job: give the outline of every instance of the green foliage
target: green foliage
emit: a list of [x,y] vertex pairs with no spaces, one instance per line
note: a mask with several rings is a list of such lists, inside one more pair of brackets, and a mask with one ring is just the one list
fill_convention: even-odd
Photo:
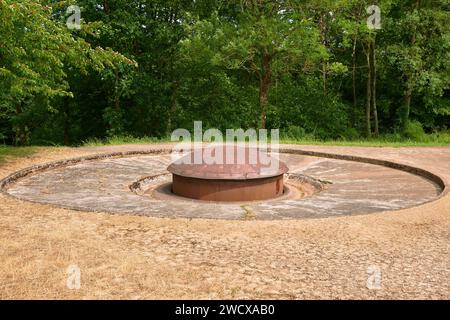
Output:
[[[312,80],[307,77],[302,77],[303,80],[292,81],[291,79],[285,78],[279,82],[271,97],[271,103],[276,106],[273,112],[268,115],[268,120],[269,126],[274,128],[279,127],[283,128],[300,127],[304,130],[306,134],[313,136],[319,139],[335,139],[348,136],[352,137],[356,136],[348,126],[349,121],[348,116],[348,107],[340,101],[339,97],[330,94],[325,95],[322,90],[321,84],[319,80]],[[295,138],[303,138],[299,136]]]
[[[268,128],[280,128],[285,139],[356,141],[364,134],[367,69],[366,53],[367,43],[376,39],[377,97],[381,141],[396,143],[410,140],[433,143],[448,141],[446,132],[450,127],[450,14],[447,0],[421,1],[387,0],[379,2],[382,12],[382,30],[368,30],[366,7],[374,1],[362,0],[262,1],[220,0],[84,0],[70,1],[30,0],[2,0],[0,4],[0,140],[7,144],[76,145],[83,141],[116,142],[147,141],[151,137],[168,137],[173,129],[181,127],[192,129],[194,120],[203,120],[203,128],[255,128],[261,125],[261,113]],[[65,24],[65,10],[70,3],[81,6],[82,30],[70,31]]]
[[0,32],[2,36],[0,50],[0,87],[2,88],[0,96],[0,106],[3,111],[0,115],[5,121],[10,121],[12,134],[14,134],[13,141],[18,144],[28,143],[32,132],[40,129],[40,123],[34,122],[36,116],[51,116],[60,112],[59,108],[55,102],[59,100],[73,97],[68,80],[68,74],[75,73],[86,74],[89,69],[100,71],[108,67],[114,67],[121,63],[132,64],[132,61],[109,49],[94,48],[82,39],[73,35],[67,27],[62,22],[52,18],[52,8],[47,1],[35,1],[25,0],[20,2],[5,0],[0,3]]
[[[305,129],[299,126],[294,125],[290,125],[281,132],[281,139],[287,140],[291,140],[295,141],[296,140],[300,141],[308,138],[308,136],[306,133]],[[309,136],[309,138],[313,138],[313,136]]]
[[87,140],[82,143],[83,146],[94,146],[113,145],[136,144],[149,144],[159,142],[163,142],[170,141],[167,139],[162,139],[154,137],[145,137],[137,138],[133,136],[127,135],[122,136],[118,135],[116,136],[112,136],[104,139],[92,138]]
[[417,121],[409,121],[405,127],[403,133],[406,138],[417,141],[422,141],[426,140],[426,135],[423,128],[421,123]]

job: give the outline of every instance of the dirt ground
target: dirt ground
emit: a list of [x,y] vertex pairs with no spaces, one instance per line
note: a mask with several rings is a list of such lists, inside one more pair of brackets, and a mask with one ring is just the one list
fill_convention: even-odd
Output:
[[[31,203],[0,195],[0,299],[41,299],[227,299],[251,298],[259,299],[450,299],[450,194],[435,201],[418,207],[403,210],[334,218],[280,221],[248,221],[158,218],[74,211],[51,206]],[[296,146],[303,149],[324,150],[336,153],[370,156],[419,166],[441,176],[447,184],[450,180],[450,148],[376,148]],[[135,146],[66,148],[43,149],[28,157],[8,160],[0,165],[0,177],[34,164],[93,153],[139,148]],[[68,265],[77,265],[81,272],[81,289],[70,289],[66,286]],[[381,282],[379,289],[367,288],[368,272],[371,267],[381,271]]]

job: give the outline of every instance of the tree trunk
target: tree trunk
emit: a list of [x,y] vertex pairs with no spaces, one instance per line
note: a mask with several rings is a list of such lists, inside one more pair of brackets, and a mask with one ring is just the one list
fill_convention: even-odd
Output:
[[[20,121],[19,124],[15,129],[14,145],[18,146],[19,145],[23,144],[24,140],[24,134],[21,126],[20,125]],[[22,102],[17,102],[16,104],[16,108],[15,112],[17,116],[21,114],[22,112]]]
[[[322,14],[319,21],[320,33],[321,37],[321,41],[325,48],[327,48],[326,28],[326,24],[324,16],[324,14]],[[322,62],[322,75],[323,87],[324,95],[327,95],[327,62],[326,60]]]
[[368,44],[368,50],[365,52],[366,56],[368,69],[367,82],[367,86],[366,95],[367,93],[366,101],[367,99],[366,106],[366,133],[368,137],[370,137],[372,133],[371,126],[371,113],[372,91],[372,78],[370,64],[370,44]]
[[110,9],[109,2],[108,0],[104,0],[103,3],[103,8],[105,13],[108,14],[110,13]]
[[171,106],[169,112],[168,120],[167,125],[167,134],[170,136],[172,132],[173,128],[172,129],[173,123],[173,118],[176,112],[177,100],[177,93],[179,84],[176,80],[173,84],[172,92],[171,97]]
[[120,99],[119,84],[119,80],[120,80],[119,76],[119,72],[117,66],[114,71],[115,73],[115,79],[114,98],[114,107],[116,111],[120,111]]
[[375,45],[375,36],[371,43],[370,50],[370,57],[371,63],[370,67],[371,71],[370,74],[372,79],[371,82],[371,98],[372,100],[371,104],[371,108],[373,113],[374,125],[374,135],[377,136],[379,135],[379,128],[378,117],[376,99],[376,74],[377,76],[376,67]]
[[[407,74],[406,76],[405,74],[406,82],[405,80],[407,89],[405,91],[405,103],[404,110],[401,117],[401,125],[403,129],[405,129],[409,121],[409,117],[410,113],[412,96],[413,92],[413,87],[411,82],[413,81],[413,74]],[[415,27],[411,40],[411,46],[414,46],[416,42],[416,33],[417,29]],[[420,0],[416,0],[415,7],[416,10],[419,10],[420,6]]]
[[66,99],[66,103],[64,103],[63,111],[64,119],[64,143],[66,146],[70,144],[71,140],[70,135],[70,118],[69,116],[70,104],[68,100],[69,99]]
[[413,90],[410,86],[405,92],[405,104],[404,111],[402,115],[402,125],[403,129],[405,129],[409,120],[410,109],[412,97]]
[[357,103],[356,82],[356,53],[357,37],[356,34],[353,42],[352,61],[352,84],[353,104],[353,110],[351,114],[352,116],[352,120],[354,126],[356,123],[356,117]]
[[266,128],[266,110],[268,102],[268,96],[270,85],[271,68],[270,61],[271,63],[271,58],[266,48],[262,55],[262,72],[260,77],[259,100],[260,107],[261,111],[261,128],[264,129]]
[[327,65],[325,61],[322,66],[322,72],[323,84],[323,88],[324,94],[326,97],[327,93]]

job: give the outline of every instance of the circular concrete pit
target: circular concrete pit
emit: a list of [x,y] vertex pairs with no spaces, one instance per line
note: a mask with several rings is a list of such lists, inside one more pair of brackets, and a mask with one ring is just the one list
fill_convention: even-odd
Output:
[[[397,164],[379,165],[354,161],[328,158],[324,155],[317,156],[297,154],[298,150],[281,150],[279,154],[272,155],[284,162],[289,169],[286,174],[282,169],[285,185],[283,195],[264,200],[247,199],[230,202],[201,201],[175,195],[170,192],[171,176],[167,168],[171,163],[170,149],[157,151],[153,150],[123,154],[111,154],[60,162],[29,168],[12,175],[1,182],[2,191],[9,195],[23,200],[59,206],[78,210],[177,218],[241,219],[263,219],[261,220],[316,218],[368,213],[412,207],[436,199],[444,189],[433,176],[419,170],[413,173],[391,168]],[[413,167],[406,171],[414,171]]]

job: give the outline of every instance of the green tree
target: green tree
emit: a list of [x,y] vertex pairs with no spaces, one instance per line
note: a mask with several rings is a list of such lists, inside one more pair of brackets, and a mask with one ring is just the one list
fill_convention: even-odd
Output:
[[59,112],[54,103],[58,98],[73,97],[67,80],[68,74],[76,72],[86,74],[89,68],[99,71],[123,63],[133,63],[123,56],[111,50],[105,50],[99,47],[93,48],[86,42],[72,33],[63,22],[52,17],[53,9],[49,1],[36,1],[26,0],[19,2],[6,0],[0,2],[0,85],[2,89],[0,95],[0,105],[3,117],[11,121],[14,134],[14,142],[18,144],[27,143],[30,126],[39,128],[40,124],[29,119],[29,114],[38,109],[42,112],[51,113]]
[[[397,1],[392,11],[392,15],[387,18],[386,31],[389,36],[385,38],[387,43],[386,58],[390,66],[402,85],[403,102],[398,110],[401,126],[404,130],[408,124],[412,108],[419,116],[430,112],[439,115],[449,116],[450,112],[450,104],[448,99],[443,99],[444,91],[449,89],[450,79],[450,38],[448,1],[428,1],[413,0],[409,1]],[[413,96],[416,96],[416,106],[412,106]]]
[[207,56],[211,58],[211,63],[233,70],[244,70],[256,78],[259,84],[259,92],[258,99],[260,110],[260,128],[266,128],[266,115],[269,102],[269,93],[273,79],[283,74],[293,72],[312,72],[317,62],[327,55],[325,50],[318,41],[319,37],[316,27],[298,7],[286,2],[260,1],[255,0],[236,3],[238,9],[233,17],[221,17],[216,13],[212,19],[195,21],[189,28],[190,37],[183,41],[187,54],[192,55],[205,56],[202,51],[208,52]]

